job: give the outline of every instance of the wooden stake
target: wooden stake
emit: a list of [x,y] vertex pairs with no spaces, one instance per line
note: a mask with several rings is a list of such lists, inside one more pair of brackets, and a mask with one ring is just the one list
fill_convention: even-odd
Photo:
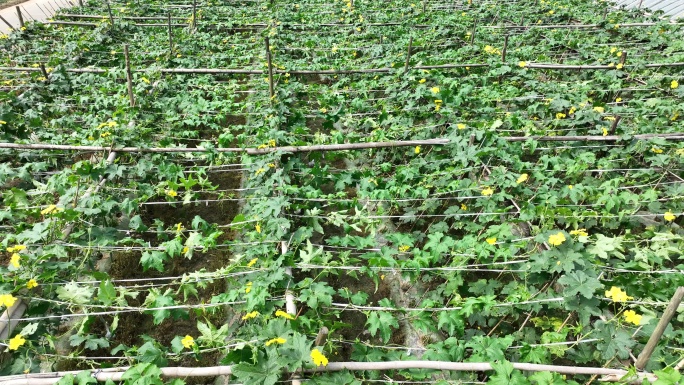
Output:
[[475,19],[472,30],[470,41],[470,45],[473,45],[474,43],[476,31],[477,25],[477,19]]
[[170,11],[167,15],[168,33],[169,42],[170,52],[170,56],[173,56],[173,37],[172,33],[171,16]]
[[648,362],[659,341],[676,312],[684,297],[684,286],[682,286],[677,289],[670,302],[659,321],[654,331],[640,355],[639,355],[635,366],[637,370],[643,370]]
[[113,13],[112,15],[111,7],[109,1],[106,1],[107,8],[109,16],[111,27],[112,29],[114,25]]
[[266,55],[268,67],[268,73],[269,91],[269,95],[271,102],[275,95],[274,92],[273,67],[272,62],[272,58],[270,48],[269,38],[265,37]]
[[315,340],[314,346],[316,347],[325,345],[329,332],[328,328],[324,326],[319,331]]
[[412,52],[412,47],[413,37],[411,36],[409,41],[407,53],[404,70],[404,74],[408,72],[410,61],[411,56]]
[[627,51],[622,51],[622,54],[620,58],[620,62],[619,63],[623,65],[625,64],[627,55]]
[[135,100],[133,92],[132,83],[132,77],[130,61],[129,54],[129,48],[128,44],[124,44],[124,49],[125,63],[126,69],[127,87],[129,98],[131,108],[135,106]]
[[84,0],[78,0],[79,6],[80,7],[82,8],[84,6],[83,1]]
[[10,30],[14,31],[15,29],[5,18],[0,15],[0,20],[2,20],[10,29]]
[[502,62],[504,62],[506,61],[506,57],[507,47],[509,39],[509,35],[505,35],[505,39],[504,44],[502,50]]
[[48,73],[46,69],[44,64],[40,63],[39,66],[41,72],[47,81],[48,75]]
[[16,6],[16,11],[18,16],[20,27],[24,27],[24,21],[21,10],[19,6]]
[[621,119],[621,116],[617,115],[614,116],[615,119],[614,119],[610,129],[609,132],[611,135],[615,134],[616,130],[618,124]]
[[192,28],[195,29],[197,24],[196,25],[197,15],[197,0],[193,0],[193,4],[192,21]]

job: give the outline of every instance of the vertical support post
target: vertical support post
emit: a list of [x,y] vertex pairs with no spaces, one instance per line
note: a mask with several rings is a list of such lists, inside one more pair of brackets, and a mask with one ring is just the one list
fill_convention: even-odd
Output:
[[644,0],[640,0],[640,1],[637,8],[640,9],[641,9],[641,8],[643,1]]
[[406,74],[407,73],[409,68],[410,60],[412,53],[412,47],[413,37],[411,36],[409,41],[406,59],[404,69],[404,74]]
[[[287,277],[291,280],[288,282],[288,286],[285,291],[286,313],[296,318],[297,313],[297,309],[294,300],[294,295],[290,289],[289,286],[292,281],[292,271],[291,267],[285,267],[285,273]],[[281,245],[281,254],[283,255],[287,253],[288,249],[288,243],[282,240]],[[299,379],[296,375],[292,380],[292,385],[301,385],[301,381]]]
[[196,23],[197,17],[197,0],[193,0],[192,22],[192,28],[195,29],[197,25],[197,21]]
[[509,35],[507,34],[505,37],[504,44],[502,49],[502,53],[501,58],[502,56],[502,62],[505,62],[506,60],[507,47],[509,39]]
[[24,21],[23,16],[21,11],[20,6],[16,6],[16,11],[18,16],[20,27],[24,27]]
[[113,28],[114,24],[113,14],[112,13],[110,3],[109,1],[106,1],[107,8],[110,21],[111,28]]
[[423,0],[422,9],[422,13],[425,14],[426,10],[426,6],[427,0]]
[[619,63],[623,65],[623,67],[626,61],[627,55],[627,51],[622,51],[622,55],[621,55]]
[[643,370],[655,349],[659,340],[675,314],[684,297],[684,286],[677,289],[668,306],[664,312],[661,318],[643,350],[639,355],[635,366],[637,370]]
[[475,19],[472,30],[470,41],[470,45],[473,45],[474,43],[477,26],[477,19]]
[[42,63],[39,64],[39,65],[41,72],[43,76],[47,81],[48,75],[48,73],[44,64]]
[[329,333],[329,329],[328,328],[324,326],[319,331],[315,340],[314,346],[317,347],[325,345]]
[[80,7],[82,8],[84,6],[83,1],[84,0],[78,0],[79,6]]
[[265,38],[266,54],[268,68],[269,95],[271,100],[275,97],[274,90],[273,69],[269,38],[267,37]]
[[130,61],[129,54],[129,48],[128,44],[124,44],[124,49],[125,63],[126,69],[127,87],[129,98],[131,108],[135,106],[135,100],[132,87],[132,77]]
[[173,56],[173,51],[174,53],[173,46],[173,37],[171,19],[171,12],[167,13],[168,33],[170,56]]
[[14,31],[15,29],[5,18],[0,15],[0,20],[2,21],[9,27],[11,31]]

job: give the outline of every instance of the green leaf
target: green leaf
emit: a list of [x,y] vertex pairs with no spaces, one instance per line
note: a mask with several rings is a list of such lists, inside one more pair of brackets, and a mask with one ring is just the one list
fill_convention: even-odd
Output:
[[164,268],[163,264],[167,257],[167,253],[160,251],[145,251],[142,255],[140,262],[142,264],[144,271],[148,270],[150,268],[154,268],[160,272],[164,272]]
[[657,377],[657,380],[652,385],[675,385],[679,384],[682,379],[682,375],[671,367],[668,367],[662,370],[655,370],[654,373]]
[[86,385],[92,383],[94,384],[98,382],[94,377],[92,377],[91,371],[87,370],[79,372],[75,377],[75,381],[74,382],[78,385]]
[[518,370],[514,369],[513,365],[507,361],[502,362],[498,363],[495,362],[491,364],[496,373],[490,379],[486,384],[495,385],[526,385],[530,384],[526,377]]
[[563,293],[564,297],[571,297],[579,294],[588,299],[592,298],[596,290],[601,289],[603,286],[597,278],[588,275],[582,271],[574,271],[576,272],[571,272],[565,275],[558,280],[558,283],[564,286]]
[[232,367],[232,371],[239,380],[249,385],[273,385],[278,381],[283,367],[280,362],[278,355],[275,349],[268,351],[268,357],[265,357],[263,352],[258,352],[257,360],[255,364],[240,363]]
[[366,325],[368,325],[368,330],[374,337],[379,331],[384,343],[388,342],[391,336],[392,332],[392,327],[397,328],[399,327],[398,321],[390,312],[382,311],[378,311],[374,312],[371,312],[367,320]]
[[160,369],[155,365],[151,363],[142,363],[131,367],[122,375],[122,380],[124,380],[126,385],[162,385],[161,375],[162,373]]
[[306,302],[308,306],[314,309],[318,308],[319,305],[330,306],[332,303],[333,296],[335,293],[335,289],[334,289],[325,283],[315,282],[309,286],[309,288],[302,290],[300,294],[300,299]]
[[92,287],[80,286],[76,282],[71,282],[63,286],[59,286],[55,291],[59,299],[71,303],[81,305],[89,303],[94,291]]
[[157,347],[151,342],[147,342],[139,347],[137,353],[136,357],[139,361],[154,364],[158,366],[166,366],[167,360],[164,353]]
[[114,286],[108,279],[107,281],[101,281],[100,284],[98,294],[98,298],[104,305],[108,306],[112,304],[116,299],[117,295],[116,290]]

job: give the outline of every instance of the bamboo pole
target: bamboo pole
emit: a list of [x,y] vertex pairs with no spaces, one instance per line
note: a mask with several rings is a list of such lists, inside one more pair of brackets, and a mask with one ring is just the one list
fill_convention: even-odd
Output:
[[15,29],[5,18],[0,15],[0,20],[2,21],[9,27],[11,31],[14,31]]
[[[292,268],[288,266],[289,267],[285,267],[285,273],[288,277],[289,281],[285,291],[286,313],[293,317],[297,317],[297,309],[294,300],[295,298],[290,286],[292,284],[293,280]],[[281,245],[281,255],[286,255],[288,248],[288,243],[282,240]],[[301,385],[301,381],[299,380],[299,376],[295,375],[292,381],[292,385]]]
[[24,21],[23,16],[21,11],[20,6],[16,5],[18,6],[15,7],[19,21],[20,27],[24,27]]
[[197,16],[197,0],[193,0],[192,20],[192,28],[195,29],[196,29],[197,23],[196,24]]
[[170,11],[167,15],[168,35],[170,51],[170,56],[173,56],[173,38],[172,29],[171,14]]
[[[100,20],[105,16],[97,15],[73,14],[61,14],[57,16],[62,18],[93,19]],[[120,19],[127,20],[157,20],[166,21],[168,17],[164,16],[125,16]],[[172,17],[172,20],[184,20],[184,18],[180,17]],[[160,24],[165,26],[167,24]]]
[[113,15],[111,10],[111,6],[109,0],[107,0],[106,3],[107,8],[110,22],[111,26],[112,29],[114,25],[114,20]]
[[269,39],[267,36],[265,39],[266,56],[268,67],[268,73],[269,95],[271,102],[275,95],[273,75],[274,71],[272,63],[272,57],[270,47]]
[[[430,139],[426,140],[397,141],[381,142],[373,142],[346,144],[314,145],[308,146],[289,146],[259,149],[255,148],[216,148],[212,149],[198,148],[186,148],[178,147],[156,148],[130,147],[114,148],[114,150],[120,153],[190,153],[194,152],[245,153],[249,155],[258,155],[277,152],[289,152],[296,153],[301,152],[357,150],[361,149],[402,147],[420,145],[442,145],[450,143],[450,139]],[[111,147],[93,146],[79,146],[47,144],[32,144],[0,143],[0,148],[13,149],[44,150],[77,151],[106,151]]]
[[409,68],[410,60],[412,52],[413,37],[411,35],[408,45],[407,54],[404,69],[404,74],[406,74],[408,72]]
[[[540,136],[518,137],[500,137],[499,139],[512,142],[527,141],[527,140],[548,141],[562,142],[569,141],[586,141],[607,142],[618,141],[622,140],[622,137],[618,135],[608,135],[606,136]],[[684,140],[684,133],[674,133],[670,134],[639,134],[631,137],[638,140],[657,138],[661,138],[667,140]]]
[[[158,70],[162,73],[197,74],[263,74],[268,71],[260,70],[208,68],[163,68]],[[394,70],[393,68],[386,67],[382,68],[358,69],[340,70],[336,69],[324,70],[273,70],[274,74],[281,74],[288,73],[292,75],[317,74],[347,74],[370,73],[388,73]],[[525,68],[536,69],[577,70],[610,70],[615,69],[615,66],[605,65],[571,65],[528,63]],[[453,69],[469,67],[470,68],[478,68],[489,67],[489,64],[483,63],[466,63],[462,64],[427,65],[411,67],[415,69]],[[110,68],[71,68],[66,70],[67,72],[78,73],[106,73]],[[672,67],[680,67],[684,66],[684,62],[677,62],[673,63],[657,63],[642,65],[647,68]],[[0,67],[0,71],[5,71],[28,72],[39,71],[39,68],[25,67]],[[145,72],[148,70],[140,69],[132,72]]]
[[677,289],[670,302],[659,321],[656,327],[643,350],[639,355],[634,367],[638,370],[643,370],[649,360],[659,341],[684,298],[684,286],[682,286]]
[[125,43],[124,48],[124,52],[126,71],[127,85],[127,89],[130,103],[130,107],[135,107],[135,100],[133,92],[132,83],[132,77],[130,61],[129,52],[129,45]]
[[[431,361],[386,361],[384,362],[330,362],[327,366],[295,371],[294,373],[309,373],[332,372],[345,370],[358,371],[367,371],[420,369],[454,371],[483,372],[494,370],[490,363],[484,362],[463,363],[459,362]],[[584,367],[519,363],[510,363],[515,369],[534,372],[547,371],[563,374],[576,375],[586,374],[590,375],[594,374],[612,376],[615,381],[629,373],[625,370],[593,367]],[[212,367],[169,367],[159,368],[162,377],[171,378],[198,377],[211,377],[232,374],[232,366],[214,366]],[[66,371],[62,372],[40,373],[0,377],[0,385],[47,385],[56,383],[60,378],[68,374],[77,374],[82,371]],[[110,380],[116,382],[121,381],[124,373],[129,367],[96,370],[91,377],[100,382]],[[657,378],[651,374],[641,373],[637,376],[653,381]]]

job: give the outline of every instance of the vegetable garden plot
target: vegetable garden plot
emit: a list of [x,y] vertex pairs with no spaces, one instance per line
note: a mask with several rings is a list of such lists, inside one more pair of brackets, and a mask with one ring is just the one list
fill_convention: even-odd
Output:
[[[79,153],[4,149],[2,230],[5,264],[0,292],[5,307],[17,297],[30,307],[5,340],[12,354],[3,371],[8,374],[56,369],[134,365],[122,379],[158,382],[160,366],[231,366],[202,375],[232,374],[230,382],[256,384],[288,380],[327,383],[402,381],[533,383],[586,381],[597,367],[630,369],[681,280],[682,150],[681,143],[682,26],[631,10],[614,10],[580,0],[530,4],[464,1],[447,3],[300,2],[110,3],[113,19],[87,21],[96,25],[33,25],[0,41],[8,57],[3,67],[29,67],[33,72],[2,71],[2,142],[95,145],[112,151]],[[682,349],[676,316],[645,368],[667,383],[676,383]],[[299,153],[277,151],[287,146],[437,139],[449,139],[446,144]],[[417,360],[489,363],[469,371],[419,370],[393,363],[395,370],[365,367],[326,374],[352,363]],[[109,165],[104,158],[121,147],[199,147],[198,152],[175,155],[122,153]],[[507,362],[552,364],[568,375],[520,372]],[[107,3],[94,1],[71,13],[108,16]],[[212,148],[244,147],[275,151],[259,155],[212,152]],[[242,74],[169,74],[164,70],[233,69]],[[128,92],[123,46],[128,43],[132,73]],[[197,26],[165,28],[167,12],[178,21]],[[129,17],[158,17],[144,26]],[[608,146],[577,139],[614,140]]]

